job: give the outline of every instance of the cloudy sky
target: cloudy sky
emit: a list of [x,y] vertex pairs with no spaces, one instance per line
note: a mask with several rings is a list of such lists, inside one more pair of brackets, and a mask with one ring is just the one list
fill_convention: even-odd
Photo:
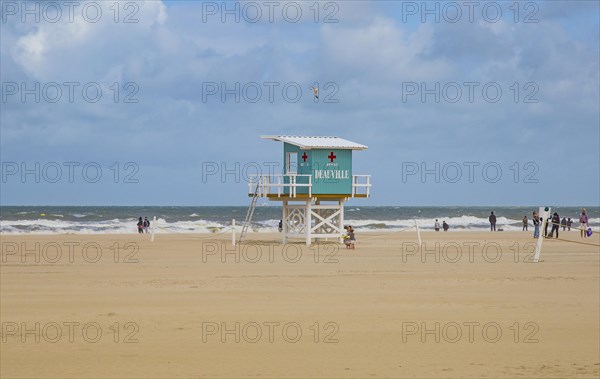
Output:
[[[356,205],[600,205],[599,5],[598,1],[482,2],[470,7],[461,2],[416,2],[387,1],[207,2],[194,1],[82,2],[72,8],[61,2],[2,2],[1,47],[1,139],[2,183],[0,205],[239,205],[248,204],[246,177],[257,172],[282,171],[282,145],[258,138],[266,134],[335,135],[370,146],[354,154],[354,174],[372,174],[373,197]],[[319,101],[313,98],[310,86],[320,87]]]

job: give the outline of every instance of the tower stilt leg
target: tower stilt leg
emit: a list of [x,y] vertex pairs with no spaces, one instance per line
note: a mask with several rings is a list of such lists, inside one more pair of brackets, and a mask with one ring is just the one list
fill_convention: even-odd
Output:
[[283,212],[282,219],[283,223],[282,227],[283,227],[282,231],[283,237],[282,235],[282,240],[283,244],[287,244],[288,240],[288,216],[289,214],[288,203],[287,201],[283,201]]
[[312,218],[312,208],[311,210],[312,200],[310,199],[306,202],[305,215],[305,223],[306,241],[306,245],[309,246],[311,245],[311,240]]
[[[339,225],[340,230],[343,230],[344,224],[344,204],[345,200],[344,199],[340,199],[339,202],[340,211],[339,220],[340,224]],[[340,237],[339,239],[341,244],[343,241],[343,239]]]

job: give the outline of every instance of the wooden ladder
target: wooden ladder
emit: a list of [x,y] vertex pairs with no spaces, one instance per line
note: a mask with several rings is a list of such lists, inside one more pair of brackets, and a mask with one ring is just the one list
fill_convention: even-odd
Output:
[[254,211],[256,207],[257,201],[259,197],[258,192],[260,183],[257,183],[251,202],[247,212],[246,218],[242,227],[242,229],[239,240],[237,241],[241,243],[246,234],[247,231],[250,226]]

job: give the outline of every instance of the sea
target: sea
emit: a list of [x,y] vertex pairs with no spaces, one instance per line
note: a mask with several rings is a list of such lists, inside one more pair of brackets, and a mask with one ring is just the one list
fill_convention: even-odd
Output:
[[[151,221],[156,216],[155,233],[218,233],[230,227],[232,219],[236,219],[237,228],[241,228],[249,207],[237,206],[137,206],[133,207],[119,206],[0,206],[0,233],[5,234],[120,234],[137,233],[137,217],[148,217]],[[345,223],[362,232],[398,231],[413,226],[416,219],[422,231],[432,231],[435,220],[446,221],[450,227],[450,231],[484,231],[489,230],[488,216],[492,210],[497,216],[497,227],[507,231],[522,230],[522,219],[526,214],[531,221],[532,211],[537,210],[534,206],[504,207],[472,206],[422,207],[416,206],[345,206]],[[264,204],[256,207],[250,228],[250,232],[276,232],[282,212],[282,207]],[[561,217],[571,217],[574,221],[573,225],[577,226],[581,207],[553,207],[552,212],[558,212]],[[590,222],[590,227],[595,231],[600,231],[600,207],[586,207]]]

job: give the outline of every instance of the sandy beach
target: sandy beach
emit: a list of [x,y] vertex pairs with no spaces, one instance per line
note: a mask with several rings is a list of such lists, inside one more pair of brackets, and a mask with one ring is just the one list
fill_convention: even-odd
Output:
[[[0,376],[8,378],[232,378],[294,378],[563,377],[598,378],[600,365],[600,259],[598,246],[545,239],[540,263],[530,263],[534,240],[529,232],[474,232],[422,233],[424,254],[417,252],[415,232],[367,234],[358,232],[357,250],[345,250],[341,244],[324,242],[309,248],[299,242],[283,246],[277,234],[250,234],[245,244],[232,248],[230,235],[191,234],[157,235],[153,244],[147,235],[2,235],[1,298],[2,334]],[[600,243],[597,232],[592,238],[580,239],[578,232],[561,232],[561,238],[592,244]]]

